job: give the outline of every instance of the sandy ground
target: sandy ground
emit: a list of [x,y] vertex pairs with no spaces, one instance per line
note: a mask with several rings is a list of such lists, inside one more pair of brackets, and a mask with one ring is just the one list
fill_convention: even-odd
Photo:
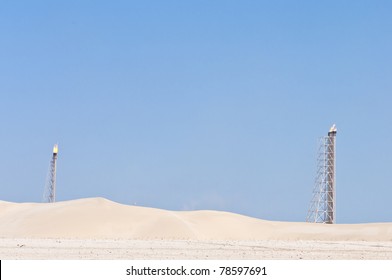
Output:
[[15,203],[0,201],[0,259],[7,259],[387,259],[392,260],[392,223],[384,223],[345,225],[329,225],[295,222],[268,221],[227,212],[215,211],[170,211],[152,208],[123,205],[101,198],[89,198],[55,203]]
[[163,259],[226,259],[259,259],[272,260],[276,259],[287,260],[312,259],[359,260],[363,259],[392,260],[392,242],[376,242],[358,241],[354,242],[342,241],[329,242],[325,241],[284,241],[280,240],[272,241],[222,241],[216,240],[212,241],[176,240],[86,240],[64,239],[0,239],[0,259],[111,259],[142,259],[146,260]]

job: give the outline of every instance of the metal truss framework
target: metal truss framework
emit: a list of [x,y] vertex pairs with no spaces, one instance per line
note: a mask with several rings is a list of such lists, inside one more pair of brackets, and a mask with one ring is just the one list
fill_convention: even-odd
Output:
[[315,186],[313,191],[313,195],[306,220],[308,222],[316,223],[333,224],[336,222],[336,211],[335,207],[336,203],[335,174],[335,149],[336,129],[334,124],[327,136],[320,138],[317,162],[317,173],[315,182]]
[[46,181],[45,187],[44,198],[43,197],[44,202],[52,203],[56,201],[56,167],[58,152],[58,148],[57,144],[56,144],[53,149],[53,154],[52,158],[50,162],[49,169]]

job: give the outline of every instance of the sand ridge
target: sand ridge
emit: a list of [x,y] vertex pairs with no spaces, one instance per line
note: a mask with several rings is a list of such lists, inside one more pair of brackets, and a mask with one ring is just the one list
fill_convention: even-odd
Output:
[[288,222],[268,221],[232,213],[219,211],[170,211],[145,207],[124,205],[102,198],[88,198],[52,203],[15,203],[0,201],[0,238],[55,238],[98,239],[171,240],[298,240],[343,241],[392,241],[392,223],[382,223],[343,225],[344,224],[330,225],[314,224],[298,222]]

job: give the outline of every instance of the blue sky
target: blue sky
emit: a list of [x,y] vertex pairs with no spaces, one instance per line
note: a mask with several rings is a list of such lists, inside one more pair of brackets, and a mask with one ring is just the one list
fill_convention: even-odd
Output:
[[57,200],[66,200],[100,196],[122,203],[176,210],[212,209],[230,211],[270,220],[304,221],[312,194],[316,168],[317,138],[326,134],[333,123],[337,124],[337,223],[391,222],[392,172],[392,112],[392,54],[392,5],[390,1],[0,1],[0,186],[1,200],[20,202],[41,202],[53,143],[59,143]]

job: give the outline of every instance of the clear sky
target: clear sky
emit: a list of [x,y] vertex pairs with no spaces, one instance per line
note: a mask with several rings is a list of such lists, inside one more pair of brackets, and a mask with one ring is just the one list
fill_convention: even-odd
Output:
[[122,203],[176,210],[212,209],[230,211],[270,220],[305,221],[312,193],[316,170],[317,138],[326,135],[333,122],[337,125],[337,223],[392,222],[392,108],[392,1],[173,1],[3,1],[0,7],[0,199],[17,202],[41,202],[53,144],[59,143],[57,201],[99,196]]

